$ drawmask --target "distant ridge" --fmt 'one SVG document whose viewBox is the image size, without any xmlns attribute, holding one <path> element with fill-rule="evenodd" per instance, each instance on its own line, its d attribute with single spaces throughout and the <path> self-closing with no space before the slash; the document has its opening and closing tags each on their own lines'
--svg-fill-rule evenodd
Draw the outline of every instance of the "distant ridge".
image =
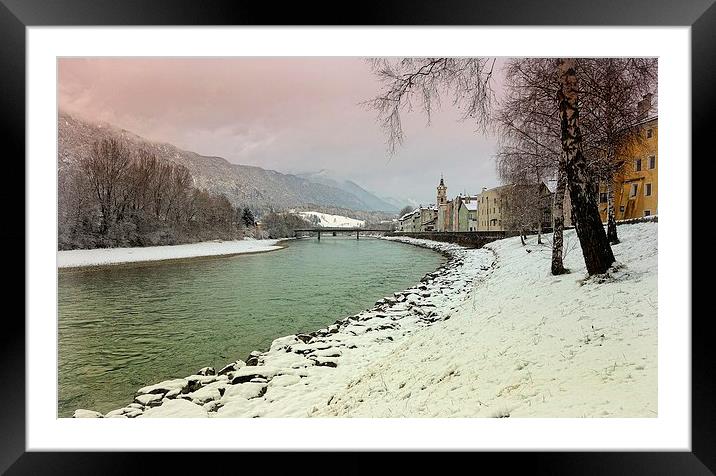
<svg viewBox="0 0 716 476">
<path fill-rule="evenodd" d="M 330 172 L 323 170 L 313 173 L 297 173 L 296 176 L 311 181 L 311 182 L 328 186 L 339 189 L 356 197 L 368 206 L 370 210 L 390 212 L 397 212 L 399 208 L 366 190 L 351 180 L 347 180 L 335 177 Z"/>
</svg>

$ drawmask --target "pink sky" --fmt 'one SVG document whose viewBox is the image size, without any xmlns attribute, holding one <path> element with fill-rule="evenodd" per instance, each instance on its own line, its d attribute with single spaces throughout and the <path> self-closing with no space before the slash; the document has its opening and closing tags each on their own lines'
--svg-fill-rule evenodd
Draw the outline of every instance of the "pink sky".
<svg viewBox="0 0 716 476">
<path fill-rule="evenodd" d="M 352 180 L 380 196 L 411 198 L 424 203 L 435 202 L 435 190 L 440 174 L 444 174 L 450 196 L 465 191 L 472 193 L 498 184 L 494 167 L 495 139 L 475 132 L 471 124 L 458 121 L 459 116 L 447 100 L 427 128 L 424 116 L 416 112 L 403 118 L 407 141 L 394 157 L 387 158 L 384 133 L 377 124 L 375 113 L 358 105 L 376 95 L 380 87 L 366 62 L 359 58 L 316 58 L 76 58 L 59 60 L 59 103 L 61 109 L 88 119 L 108 122 L 155 141 L 166 142 L 205 155 L 220 156 L 234 163 L 254 165 L 287 173 L 308 172 L 327 169 L 340 177 Z"/>
</svg>

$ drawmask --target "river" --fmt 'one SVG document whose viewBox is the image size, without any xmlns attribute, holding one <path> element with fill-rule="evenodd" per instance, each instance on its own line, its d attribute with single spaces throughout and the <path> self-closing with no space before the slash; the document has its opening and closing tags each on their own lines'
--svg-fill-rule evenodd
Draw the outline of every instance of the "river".
<svg viewBox="0 0 716 476">
<path fill-rule="evenodd" d="M 58 416 L 69 417 L 78 407 L 105 412 L 129 404 L 138 388 L 167 379 L 187 376 L 206 366 L 220 367 L 237 359 L 245 359 L 251 350 L 265 350 L 276 337 L 324 328 L 336 320 L 372 306 L 378 298 L 414 285 L 423 275 L 439 266 L 445 260 L 440 254 L 414 246 L 368 238 L 324 237 L 320 240 L 310 239 L 291 241 L 285 249 L 267 253 L 116 266 L 79 270 L 60 270 L 58 280 L 59 334 L 59 389 Z"/>
</svg>

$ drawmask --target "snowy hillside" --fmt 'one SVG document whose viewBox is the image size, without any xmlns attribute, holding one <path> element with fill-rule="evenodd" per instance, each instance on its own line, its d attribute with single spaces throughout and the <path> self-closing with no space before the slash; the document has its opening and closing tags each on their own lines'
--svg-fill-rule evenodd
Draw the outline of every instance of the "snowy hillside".
<svg viewBox="0 0 716 476">
<path fill-rule="evenodd" d="M 343 228 L 362 227 L 365 225 L 365 221 L 351 218 L 339 215 L 335 215 L 310 211 L 312 212 L 298 212 L 299 215 L 306 219 L 323 227 L 339 227 Z"/>
</svg>

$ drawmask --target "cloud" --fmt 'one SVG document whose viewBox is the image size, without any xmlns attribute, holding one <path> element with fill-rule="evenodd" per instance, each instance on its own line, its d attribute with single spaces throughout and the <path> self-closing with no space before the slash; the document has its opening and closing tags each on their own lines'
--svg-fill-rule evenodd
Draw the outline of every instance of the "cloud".
<svg viewBox="0 0 716 476">
<path fill-rule="evenodd" d="M 68 58 L 59 60 L 59 103 L 61 108 L 91 119 L 106 121 L 152 140 L 166 142 L 206 155 L 221 156 L 232 162 L 291 172 L 328 169 L 381 195 L 408 197 L 427 202 L 435 199 L 435 189 L 440 173 L 444 174 L 451 195 L 464 191 L 473 192 L 497 183 L 493 159 L 495 140 L 475 132 L 471 124 L 458 121 L 459 113 L 447 104 L 433 115 L 428 128 L 424 116 L 412 112 L 403 119 L 407 142 L 394 157 L 386 158 L 385 138 L 376 121 L 375 114 L 359 105 L 379 92 L 379 86 L 365 61 L 359 58 L 313 58 Z"/>
</svg>

